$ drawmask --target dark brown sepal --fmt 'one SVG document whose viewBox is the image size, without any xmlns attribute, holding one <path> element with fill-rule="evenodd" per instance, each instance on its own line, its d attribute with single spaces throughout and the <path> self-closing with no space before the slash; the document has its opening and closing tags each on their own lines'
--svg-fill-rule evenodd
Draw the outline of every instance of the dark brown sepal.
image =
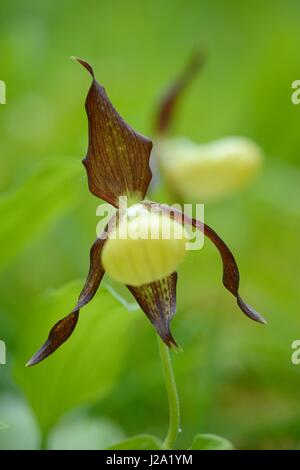
<svg viewBox="0 0 300 470">
<path fill-rule="evenodd" d="M 161 135 L 166 134 L 170 127 L 174 118 L 175 109 L 182 95 L 199 70 L 201 69 L 205 61 L 205 55 L 203 52 L 195 51 L 184 69 L 179 76 L 167 89 L 160 100 L 158 107 L 157 115 L 155 117 L 154 130 L 157 135 Z"/>
<path fill-rule="evenodd" d="M 147 316 L 156 329 L 157 332 L 168 347 L 174 347 L 178 348 L 177 344 L 172 335 L 170 329 L 170 322 L 176 311 L 176 293 L 177 273 L 176 272 L 161 280 L 138 287 L 127 286 L 128 288 L 134 296 L 141 308 Z"/>
<path fill-rule="evenodd" d="M 146 193 L 152 176 L 149 164 L 149 160 L 152 147 L 152 142 L 147 138 L 137 133 L 125 122 L 112 105 L 103 87 L 96 81 L 93 69 L 87 62 L 77 58 L 78 62 L 86 68 L 91 75 L 93 79 L 85 104 L 88 120 L 89 134 L 88 151 L 83 163 L 87 172 L 89 189 L 96 196 L 117 207 L 119 196 L 128 196 L 142 201 Z"/>
</svg>

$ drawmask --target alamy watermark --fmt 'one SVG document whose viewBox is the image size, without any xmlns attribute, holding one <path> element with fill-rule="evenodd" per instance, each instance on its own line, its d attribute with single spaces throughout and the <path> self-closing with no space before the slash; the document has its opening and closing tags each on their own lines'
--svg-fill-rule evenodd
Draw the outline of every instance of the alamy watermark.
<svg viewBox="0 0 300 470">
<path fill-rule="evenodd" d="M 294 105 L 296 105 L 300 104 L 300 80 L 294 80 L 291 85 L 291 88 L 295 91 L 293 91 L 291 96 L 291 100 Z"/>
<path fill-rule="evenodd" d="M 299 365 L 300 363 L 300 340 L 294 340 L 291 345 L 291 347 L 293 351 L 291 355 L 291 361 L 293 365 Z"/>
<path fill-rule="evenodd" d="M 6 363 L 6 345 L 4 341 L 2 340 L 0 340 L 0 365 L 5 365 Z"/>
<path fill-rule="evenodd" d="M 5 365 L 6 363 L 6 345 L 4 341 L 2 340 L 0 340 L 0 365 Z M 6 85 L 4 81 L 2 80 L 0 80 L 0 104 L 6 104 Z"/>
<path fill-rule="evenodd" d="M 146 202 L 137 203 L 128 207 L 128 201 L 126 196 L 119 197 L 118 211 L 110 205 L 105 203 L 98 206 L 96 212 L 97 217 L 101 217 L 96 228 L 97 238 L 104 239 L 110 238 L 113 239 L 185 239 L 185 246 L 186 250 L 198 250 L 202 248 L 204 244 L 204 235 L 203 230 L 194 227 L 191 222 L 193 218 L 201 222 L 204 229 L 204 204 L 185 204 L 182 206 L 178 204 L 168 205 L 163 205 L 153 204 Z M 140 224 L 130 223 L 140 216 L 144 221 Z M 176 220 L 176 224 L 171 223 L 172 220 Z"/>
<path fill-rule="evenodd" d="M 0 104 L 6 104 L 6 85 L 4 81 L 2 80 L 0 80 Z"/>
</svg>

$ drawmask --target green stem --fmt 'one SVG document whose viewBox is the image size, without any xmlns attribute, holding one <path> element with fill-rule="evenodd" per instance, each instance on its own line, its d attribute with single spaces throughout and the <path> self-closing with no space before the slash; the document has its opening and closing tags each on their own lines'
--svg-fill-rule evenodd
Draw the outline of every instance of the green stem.
<svg viewBox="0 0 300 470">
<path fill-rule="evenodd" d="M 163 445 L 165 449 L 172 449 L 176 441 L 180 426 L 180 409 L 178 393 L 175 380 L 171 359 L 168 347 L 165 345 L 159 336 L 157 336 L 160 355 L 166 388 L 169 406 L 169 427 L 167 435 L 164 441 Z"/>
<path fill-rule="evenodd" d="M 48 436 L 48 432 L 44 431 L 41 431 L 40 444 L 40 450 L 47 450 Z"/>
</svg>

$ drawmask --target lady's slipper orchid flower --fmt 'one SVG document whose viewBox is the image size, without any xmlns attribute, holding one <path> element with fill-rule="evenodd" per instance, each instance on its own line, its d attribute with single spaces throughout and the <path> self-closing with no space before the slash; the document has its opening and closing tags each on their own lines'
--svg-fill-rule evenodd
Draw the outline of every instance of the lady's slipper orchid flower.
<svg viewBox="0 0 300 470">
<path fill-rule="evenodd" d="M 203 58 L 199 53 L 194 55 L 191 60 L 181 74 L 170 87 L 160 101 L 155 122 L 155 130 L 156 134 L 155 149 L 161 172 L 173 193 L 186 201 L 193 202 L 198 201 L 205 202 L 220 199 L 235 192 L 248 184 L 259 172 L 264 157 L 262 149 L 254 142 L 248 138 L 237 136 L 228 137 L 205 143 L 195 143 L 185 138 L 171 138 L 167 136 L 174 116 L 177 104 L 183 93 L 203 62 Z"/>
<path fill-rule="evenodd" d="M 125 218 L 136 227 L 140 228 L 146 225 L 158 227 L 158 234 L 167 225 L 173 229 L 183 226 L 183 221 L 204 233 L 215 245 L 221 255 L 223 266 L 223 284 L 236 298 L 240 308 L 247 316 L 258 322 L 265 323 L 264 318 L 243 301 L 239 294 L 239 272 L 235 259 L 227 246 L 217 234 L 207 225 L 197 220 L 184 216 L 179 210 L 144 199 L 151 179 L 149 164 L 152 142 L 147 138 L 142 136 L 129 127 L 113 107 L 102 86 L 96 81 L 92 67 L 82 59 L 77 59 L 90 73 L 93 80 L 86 101 L 86 106 L 89 128 L 89 142 L 87 155 L 83 161 L 87 172 L 89 189 L 95 195 L 116 207 L 115 219 L 118 212 L 119 197 L 126 196 L 135 203 L 128 210 L 126 214 L 121 214 L 119 224 L 113 229 L 107 228 L 106 234 L 111 235 L 111 230 L 119 230 Z M 185 236 L 184 230 L 181 238 L 166 240 L 158 236 L 158 240 L 142 240 L 126 239 L 103 236 L 97 238 L 91 248 L 89 273 L 76 305 L 70 313 L 53 327 L 46 341 L 43 345 L 26 365 L 31 366 L 41 361 L 51 354 L 69 338 L 77 323 L 80 309 L 91 301 L 97 290 L 106 270 L 114 277 L 125 283 L 165 343 L 170 347 L 176 343 L 170 331 L 170 322 L 176 310 L 176 292 L 177 274 L 175 270 L 184 257 L 182 246 Z"/>
<path fill-rule="evenodd" d="M 220 199 L 233 193 L 248 184 L 260 169 L 263 157 L 263 153 L 259 146 L 249 139 L 241 137 L 226 137 L 209 143 L 197 144 L 187 139 L 179 138 L 172 138 L 161 140 L 156 146 L 156 150 L 162 171 L 168 184 L 179 197 L 186 201 L 199 201 L 206 202 Z"/>
</svg>

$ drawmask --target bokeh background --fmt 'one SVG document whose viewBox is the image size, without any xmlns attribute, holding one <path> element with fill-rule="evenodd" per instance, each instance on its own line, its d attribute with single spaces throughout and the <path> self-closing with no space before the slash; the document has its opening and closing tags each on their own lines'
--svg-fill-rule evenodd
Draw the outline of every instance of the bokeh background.
<svg viewBox="0 0 300 470">
<path fill-rule="evenodd" d="M 163 438 L 168 425 L 168 410 L 154 331 L 146 318 L 129 298 L 116 299 L 108 279 L 90 305 L 83 310 L 78 327 L 71 339 L 57 353 L 35 368 L 26 369 L 23 364 L 41 344 L 53 324 L 73 307 L 88 267 L 88 253 L 95 234 L 97 199 L 88 192 L 85 171 L 80 162 L 87 148 L 87 126 L 84 103 L 91 77 L 68 56 L 77 55 L 90 61 L 119 111 L 134 128 L 147 135 L 152 133 L 153 114 L 161 91 L 181 68 L 195 45 L 204 47 L 209 55 L 206 66 L 181 103 L 174 132 L 201 142 L 229 135 L 242 135 L 254 139 L 267 153 L 264 170 L 251 187 L 227 199 L 206 205 L 206 221 L 220 233 L 236 255 L 242 275 L 241 292 L 269 320 L 266 327 L 253 323 L 241 314 L 233 299 L 221 285 L 221 265 L 217 252 L 208 242 L 202 251 L 190 254 L 180 269 L 177 314 L 173 321 L 174 334 L 185 352 L 172 355 L 182 406 L 182 429 L 177 447 L 186 449 L 197 432 L 221 434 L 242 449 L 300 449 L 300 367 L 291 363 L 291 342 L 300 338 L 299 296 L 300 160 L 300 107 L 291 103 L 291 83 L 300 77 L 299 44 L 300 3 L 296 0 L 252 1 L 250 5 L 236 0 L 210 1 L 156 0 L 74 1 L 2 0 L 0 22 L 0 78 L 7 84 L 7 104 L 0 106 L 1 151 L 0 196 L 0 337 L 7 345 L 7 365 L 0 365 L 0 421 L 8 426 L 0 431 L 0 448 L 105 448 L 124 438 L 146 432 Z"/>
</svg>

